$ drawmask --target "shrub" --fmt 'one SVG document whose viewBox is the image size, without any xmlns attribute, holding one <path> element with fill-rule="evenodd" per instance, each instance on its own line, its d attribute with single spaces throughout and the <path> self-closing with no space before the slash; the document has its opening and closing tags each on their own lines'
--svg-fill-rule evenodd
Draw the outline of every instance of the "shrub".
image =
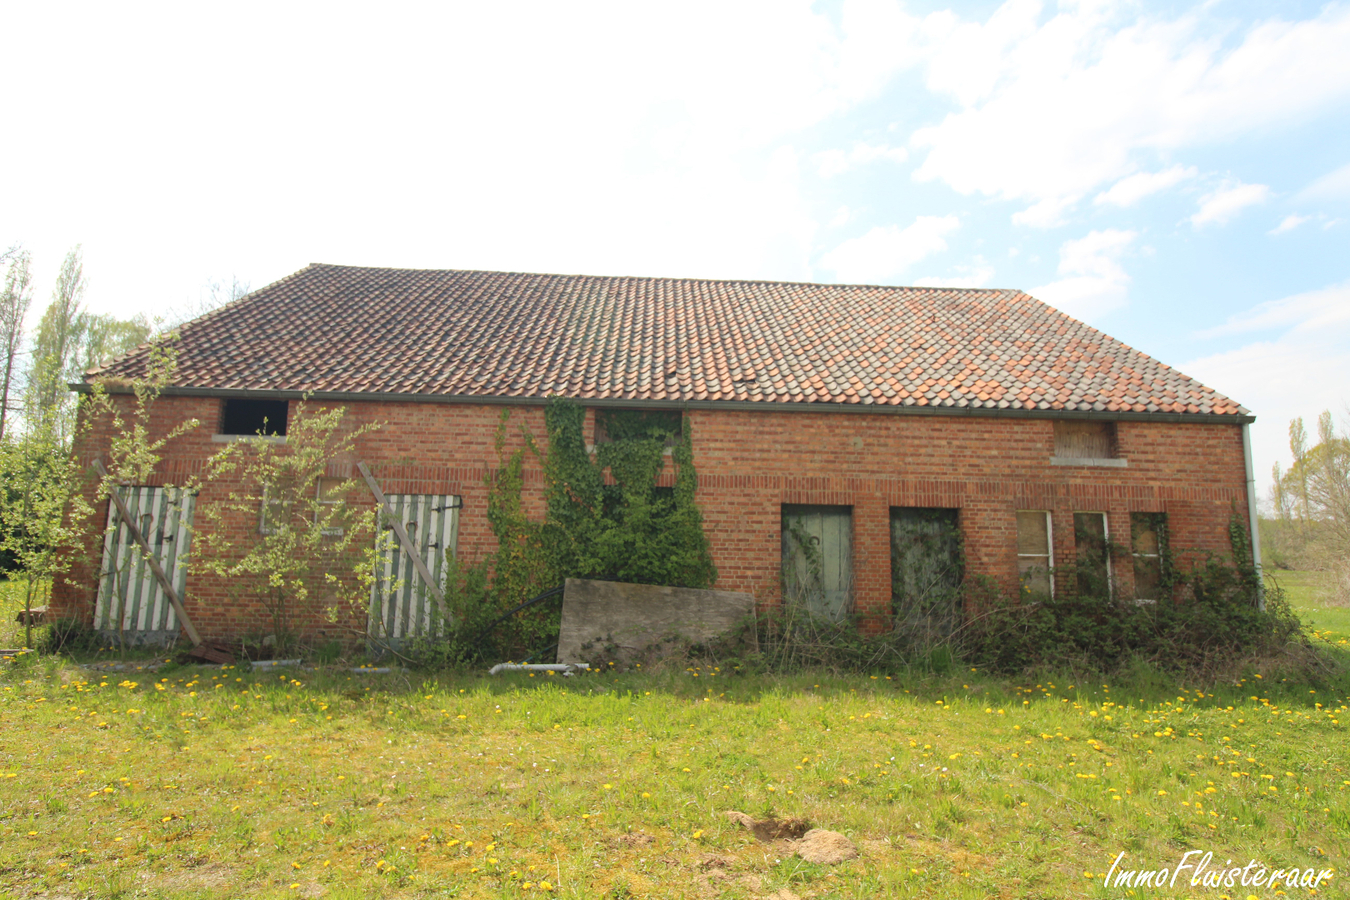
<svg viewBox="0 0 1350 900">
<path fill-rule="evenodd" d="M 1013 598 L 999 596 L 966 623 L 960 638 L 965 660 L 972 665 L 1004 672 L 1071 662 L 1100 671 L 1111 670 L 1133 659 L 1145 660 L 1174 671 L 1198 667 L 1240 654 L 1277 652 L 1301 634 L 1301 626 L 1278 587 L 1266 590 L 1264 607 L 1259 601 L 1252 573 L 1245 567 L 1207 555 L 1174 576 L 1172 600 L 1146 603 L 1066 591 L 1055 597 Z"/>
</svg>

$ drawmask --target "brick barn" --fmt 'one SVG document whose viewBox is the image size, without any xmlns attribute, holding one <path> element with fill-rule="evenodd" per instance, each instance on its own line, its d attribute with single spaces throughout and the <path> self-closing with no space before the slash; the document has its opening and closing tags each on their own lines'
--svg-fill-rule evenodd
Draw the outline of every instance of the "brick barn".
<svg viewBox="0 0 1350 900">
<path fill-rule="evenodd" d="M 789 529 L 818 548 L 823 564 L 811 603 L 827 615 L 855 611 L 868 631 L 886 629 L 916 615 L 905 603 L 919 571 L 940 582 L 985 575 L 1006 589 L 1073 591 L 1085 570 L 1107 576 L 1112 590 L 1143 601 L 1158 599 L 1161 559 L 1174 549 L 1230 553 L 1229 521 L 1235 510 L 1247 527 L 1253 511 L 1247 411 L 1214 390 L 1019 291 L 574 276 L 312 265 L 180 328 L 175 379 L 153 406 L 153 426 L 164 432 L 189 417 L 203 424 L 167 444 L 154 478 L 125 490 L 149 526 L 193 622 L 204 637 L 223 638 L 262 628 L 259 609 L 232 599 L 220 579 L 178 565 L 190 545 L 193 508 L 212 501 L 213 486 L 174 506 L 157 486 L 182 483 L 225 443 L 257 433 L 265 417 L 278 442 L 302 395 L 315 404 L 344 406 L 352 423 L 380 423 L 328 475 L 346 479 L 363 460 L 388 496 L 421 523 L 429 563 L 445 546 L 472 562 L 495 547 L 485 514 L 486 480 L 499 461 L 493 442 L 502 412 L 542 437 L 544 399 L 560 394 L 585 404 L 587 441 L 605 440 L 605 418 L 620 409 L 682 412 L 691 427 L 700 506 L 722 589 L 749 592 L 765 605 L 779 602 L 784 574 L 799 563 Z M 90 538 L 90 560 L 54 591 L 56 610 L 111 629 L 108 566 L 125 537 Z M 133 583 L 123 626 L 148 641 L 167 637 L 178 628 L 156 582 Z M 144 347 L 87 376 L 82 391 L 99 379 L 113 386 L 144 375 L 149 350 Z M 86 463 L 108 450 L 109 433 L 97 426 L 82 436 L 74 451 Z M 526 507 L 543 514 L 541 473 L 526 470 Z M 330 627 L 316 609 L 299 611 L 298 630 L 313 637 Z M 945 531 L 960 540 L 919 540 Z M 260 517 L 234 524 L 258 529 Z"/>
</svg>

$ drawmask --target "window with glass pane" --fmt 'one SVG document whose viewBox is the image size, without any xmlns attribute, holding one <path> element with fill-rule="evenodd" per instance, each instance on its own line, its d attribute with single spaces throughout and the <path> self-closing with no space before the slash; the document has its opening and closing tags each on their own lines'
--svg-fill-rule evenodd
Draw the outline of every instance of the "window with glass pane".
<svg viewBox="0 0 1350 900">
<path fill-rule="evenodd" d="M 1041 510 L 1016 512 L 1018 571 L 1023 587 L 1033 594 L 1053 596 L 1053 584 L 1050 574 L 1054 564 L 1050 512 Z"/>
<path fill-rule="evenodd" d="M 1135 599 L 1142 602 L 1155 602 L 1162 594 L 1162 558 L 1166 551 L 1166 513 L 1131 513 L 1131 535 L 1135 588 Z"/>
<path fill-rule="evenodd" d="M 1080 596 L 1110 598 L 1112 590 L 1106 513 L 1097 512 L 1076 512 L 1074 516 L 1075 541 L 1077 554 L 1077 587 Z"/>
</svg>

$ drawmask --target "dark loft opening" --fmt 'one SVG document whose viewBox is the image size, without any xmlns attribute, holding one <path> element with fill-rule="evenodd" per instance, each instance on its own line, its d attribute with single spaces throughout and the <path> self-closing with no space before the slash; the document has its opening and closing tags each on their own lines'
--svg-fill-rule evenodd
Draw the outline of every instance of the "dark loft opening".
<svg viewBox="0 0 1350 900">
<path fill-rule="evenodd" d="M 287 432 L 287 420 L 288 402 L 283 400 L 262 400 L 246 398 L 229 398 L 224 400 L 221 429 L 220 433 L 230 435 L 255 435 L 259 434 L 284 436 Z"/>
</svg>

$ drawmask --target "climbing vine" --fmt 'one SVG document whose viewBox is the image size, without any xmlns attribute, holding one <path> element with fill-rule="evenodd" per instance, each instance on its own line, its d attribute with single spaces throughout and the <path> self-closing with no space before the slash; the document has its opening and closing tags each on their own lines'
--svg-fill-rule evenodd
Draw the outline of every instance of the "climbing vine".
<svg viewBox="0 0 1350 900">
<path fill-rule="evenodd" d="M 498 626 L 480 640 L 480 630 L 499 615 L 571 577 L 697 588 L 709 588 L 718 578 L 695 498 L 697 482 L 689 423 L 677 415 L 622 411 L 605 413 L 603 434 L 610 440 L 589 451 L 585 442 L 585 408 L 573 400 L 551 397 L 545 409 L 546 450 L 523 428 L 523 446 L 507 452 L 510 412 L 503 412 L 496 435 L 498 467 L 489 480 L 488 521 L 499 545 L 496 553 L 475 567 L 456 566 L 447 592 L 455 618 L 455 662 L 478 656 L 514 657 L 522 650 L 536 650 L 557 636 L 557 606 L 536 606 Z M 542 464 L 546 512 L 542 522 L 529 518 L 523 499 L 525 465 L 531 456 Z M 660 486 L 668 444 L 676 472 L 673 486 Z"/>
</svg>

